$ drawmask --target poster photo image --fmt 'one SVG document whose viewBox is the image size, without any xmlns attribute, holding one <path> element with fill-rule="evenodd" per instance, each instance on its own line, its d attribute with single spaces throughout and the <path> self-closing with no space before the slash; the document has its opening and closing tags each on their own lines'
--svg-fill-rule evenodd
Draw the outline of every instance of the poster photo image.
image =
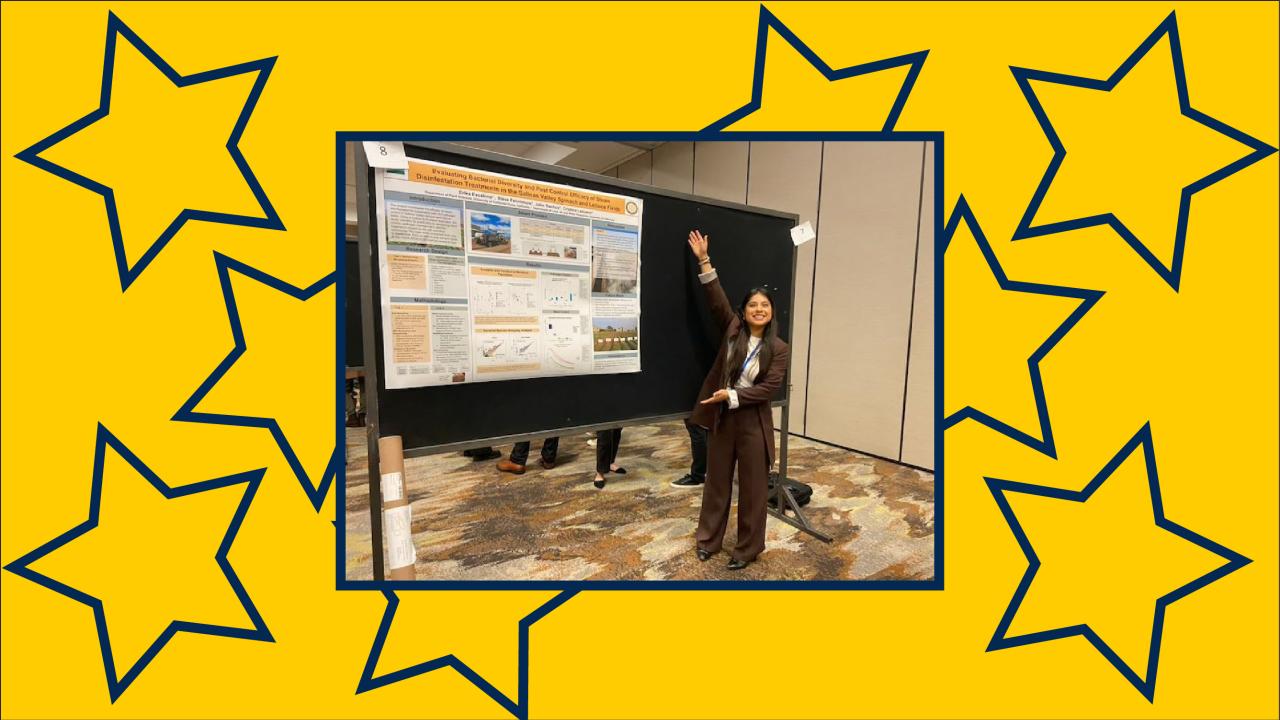
<svg viewBox="0 0 1280 720">
<path fill-rule="evenodd" d="M 638 350 L 638 322 L 636 318 L 593 318 L 593 337 L 594 349 L 596 353 L 624 350 Z"/>
<path fill-rule="evenodd" d="M 510 217 L 481 212 L 471 212 L 471 251 L 507 254 L 511 254 L 512 228 L 512 222 Z"/>
</svg>

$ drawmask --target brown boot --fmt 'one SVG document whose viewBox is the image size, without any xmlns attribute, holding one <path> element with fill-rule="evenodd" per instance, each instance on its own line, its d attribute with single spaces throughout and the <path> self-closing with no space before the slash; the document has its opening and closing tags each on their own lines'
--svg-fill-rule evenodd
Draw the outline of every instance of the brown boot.
<svg viewBox="0 0 1280 720">
<path fill-rule="evenodd" d="M 524 465 L 517 464 L 506 459 L 497 462 L 497 468 L 501 471 L 519 475 L 524 473 L 526 469 Z"/>
</svg>

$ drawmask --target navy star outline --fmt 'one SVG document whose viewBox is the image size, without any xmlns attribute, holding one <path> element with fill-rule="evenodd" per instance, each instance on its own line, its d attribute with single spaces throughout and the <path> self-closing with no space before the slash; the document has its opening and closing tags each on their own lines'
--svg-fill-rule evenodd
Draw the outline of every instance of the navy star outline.
<svg viewBox="0 0 1280 720">
<path fill-rule="evenodd" d="M 188 220 L 193 220 L 273 230 L 285 230 L 284 224 L 240 150 L 238 144 L 277 58 L 271 57 L 188 75 L 178 73 L 113 12 L 109 12 L 100 99 L 97 109 L 15 155 L 16 158 L 102 196 L 105 204 L 122 292 L 126 291 Z M 265 215 L 258 217 L 188 208 L 182 210 L 131 268 L 128 263 L 113 189 L 43 158 L 39 154 L 109 114 L 117 38 L 122 36 L 178 88 L 253 72 L 258 74 L 225 146 Z"/>
<path fill-rule="evenodd" d="M 762 101 L 768 34 L 770 27 L 830 82 L 904 66 L 909 67 L 907 75 L 882 128 L 884 132 L 892 131 L 921 70 L 929 51 L 925 50 L 885 59 L 834 69 L 824 61 L 793 32 L 762 4 L 760 11 L 753 75 L 751 99 L 741 107 L 705 127 L 702 132 L 720 131 L 760 109 Z"/>
<path fill-rule="evenodd" d="M 1172 521 L 1165 516 L 1149 421 L 1141 428 L 1082 490 L 1074 491 L 985 477 L 985 481 L 1028 562 L 1028 566 L 987 648 L 988 652 L 1079 635 L 1085 638 L 1136 689 L 1153 704 L 1165 613 L 1168 605 L 1232 573 L 1250 563 L 1250 559 Z M 1155 525 L 1226 560 L 1221 566 L 1160 597 L 1156 601 L 1146 676 L 1141 678 L 1088 624 L 1083 624 L 1015 636 L 1008 636 L 1009 628 L 1040 567 L 1040 561 L 1009 503 L 1006 493 L 1014 492 L 1080 503 L 1087 502 L 1092 494 L 1141 446 L 1147 472 Z"/>
<path fill-rule="evenodd" d="M 988 240 L 979 225 L 965 197 L 961 194 L 944 230 L 943 249 L 945 253 L 962 220 L 967 224 L 987 264 L 1002 290 L 1077 299 L 1082 302 L 1032 354 L 1027 360 L 1042 438 L 1037 438 L 969 405 L 944 418 L 942 425 L 943 431 L 966 419 L 971 419 L 1047 456 L 1057 459 L 1056 447 L 1039 365 L 1041 361 L 1104 295 L 1103 291 L 1010 280 L 1000 265 Z"/>
<path fill-rule="evenodd" d="M 375 677 L 374 673 L 399 604 L 399 599 L 393 591 L 383 590 L 387 604 L 356 690 L 357 695 L 446 667 L 452 668 L 519 720 L 527 720 L 529 713 L 528 675 L 529 665 L 529 630 L 531 626 L 578 594 L 577 590 L 562 591 L 518 621 L 518 696 L 516 700 L 510 699 L 455 655 L 449 654 Z"/>
<path fill-rule="evenodd" d="M 100 422 L 97 427 L 92 485 L 88 519 L 5 566 L 6 570 L 91 608 L 93 612 L 110 700 L 113 704 L 158 654 L 177 632 L 268 642 L 275 642 L 273 637 L 227 558 L 230 549 L 265 473 L 265 468 L 176 487 L 169 486 Z M 214 557 L 252 624 L 250 629 L 179 620 L 173 620 L 122 677 L 118 675 L 113 656 L 103 601 L 33 570 L 29 566 L 92 530 L 98 526 L 106 451 L 108 447 L 124 460 L 157 491 L 169 500 L 244 483 L 246 488 Z"/>
<path fill-rule="evenodd" d="M 1055 153 L 1014 233 L 1013 240 L 1029 239 L 1071 230 L 1103 225 L 1110 226 L 1175 292 L 1179 290 L 1191 201 L 1193 195 L 1276 152 L 1276 148 L 1191 107 L 1175 12 L 1171 12 L 1109 78 L 1102 80 L 1013 66 L 1009 68 Z M 1247 155 L 1184 187 L 1181 191 L 1172 262 L 1167 268 L 1115 214 L 1109 213 L 1033 226 L 1033 221 L 1066 155 L 1066 149 L 1029 84 L 1032 80 L 1110 92 L 1165 35 L 1168 35 L 1181 114 L 1252 149 Z"/>
<path fill-rule="evenodd" d="M 338 450 L 336 445 L 318 483 L 313 483 L 278 422 L 274 418 L 233 414 L 200 412 L 195 409 L 198 405 L 247 350 L 242 323 L 232 287 L 230 275 L 232 271 L 304 302 L 335 284 L 336 270 L 304 288 L 295 286 L 238 260 L 215 251 L 214 256 L 225 305 L 234 341 L 233 348 L 176 412 L 172 417 L 173 421 L 263 428 L 269 431 L 315 510 L 319 511 L 338 468 Z"/>
</svg>

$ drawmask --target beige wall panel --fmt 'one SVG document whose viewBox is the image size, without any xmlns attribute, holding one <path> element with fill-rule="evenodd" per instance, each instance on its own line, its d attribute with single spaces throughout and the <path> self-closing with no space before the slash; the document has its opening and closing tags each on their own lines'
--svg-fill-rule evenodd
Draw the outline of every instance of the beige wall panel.
<svg viewBox="0 0 1280 720">
<path fill-rule="evenodd" d="M 914 303 L 911 330 L 911 342 L 901 460 L 906 463 L 930 469 L 935 467 L 934 421 L 935 385 L 934 303 L 935 223 L 934 202 L 934 143 L 926 143 L 923 194 L 920 221 Z"/>
<path fill-rule="evenodd" d="M 821 142 L 753 142 L 750 146 L 750 155 L 747 204 L 796 213 L 800 216 L 799 222 L 811 221 L 817 229 L 818 196 L 822 146 Z M 791 404 L 790 429 L 792 433 L 804 434 L 804 390 L 808 367 L 808 341 L 815 243 L 809 242 L 798 250 L 795 295 L 795 304 L 792 315 L 791 352 Z M 775 410 L 775 426 L 780 427 L 781 420 L 779 411 Z"/>
<path fill-rule="evenodd" d="M 355 222 L 357 216 L 356 179 L 356 158 L 355 153 L 358 151 L 363 153 L 362 143 L 347 142 L 345 156 L 345 214 L 348 222 Z"/>
<path fill-rule="evenodd" d="M 829 143 L 825 144 L 821 197 L 821 233 L 816 251 L 815 307 L 811 321 L 811 354 L 809 359 L 806 431 L 808 436 L 893 459 L 899 455 L 915 258 L 921 174 L 921 143 L 893 142 Z"/>
<path fill-rule="evenodd" d="M 618 169 L 616 166 L 604 171 L 602 174 L 608 177 L 618 178 Z"/>
<path fill-rule="evenodd" d="M 652 152 L 653 161 L 652 172 L 652 184 L 665 189 L 686 193 L 693 193 L 694 150 L 692 142 L 671 142 L 657 146 Z"/>
<path fill-rule="evenodd" d="M 705 141 L 696 143 L 694 153 L 693 194 L 742 204 L 745 200 L 747 181 L 748 142 Z"/>
<path fill-rule="evenodd" d="M 644 184 L 652 184 L 652 152 L 645 152 L 619 165 L 617 178 Z"/>
</svg>

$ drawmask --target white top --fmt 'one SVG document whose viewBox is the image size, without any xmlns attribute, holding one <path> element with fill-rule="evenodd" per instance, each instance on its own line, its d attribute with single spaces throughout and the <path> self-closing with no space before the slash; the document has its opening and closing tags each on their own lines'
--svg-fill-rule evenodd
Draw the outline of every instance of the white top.
<svg viewBox="0 0 1280 720">
<path fill-rule="evenodd" d="M 748 339 L 747 356 L 751 359 L 741 373 L 733 389 L 729 389 L 729 403 L 730 409 L 737 409 L 739 405 L 737 394 L 737 389 L 749 388 L 753 385 L 759 370 L 759 356 L 758 349 L 762 339 L 752 336 Z M 731 357 L 732 348 L 728 348 Z"/>
<path fill-rule="evenodd" d="M 759 371 L 759 354 L 757 349 L 761 342 L 761 338 L 751 336 L 748 341 L 747 354 L 750 360 L 741 373 L 733 389 L 728 389 L 730 409 L 737 409 L 739 405 L 737 390 L 752 387 Z M 706 273 L 699 274 L 699 279 L 702 284 L 708 284 L 717 277 L 714 269 Z M 732 355 L 732 347 L 728 347 L 727 350 L 726 363 Z"/>
</svg>

